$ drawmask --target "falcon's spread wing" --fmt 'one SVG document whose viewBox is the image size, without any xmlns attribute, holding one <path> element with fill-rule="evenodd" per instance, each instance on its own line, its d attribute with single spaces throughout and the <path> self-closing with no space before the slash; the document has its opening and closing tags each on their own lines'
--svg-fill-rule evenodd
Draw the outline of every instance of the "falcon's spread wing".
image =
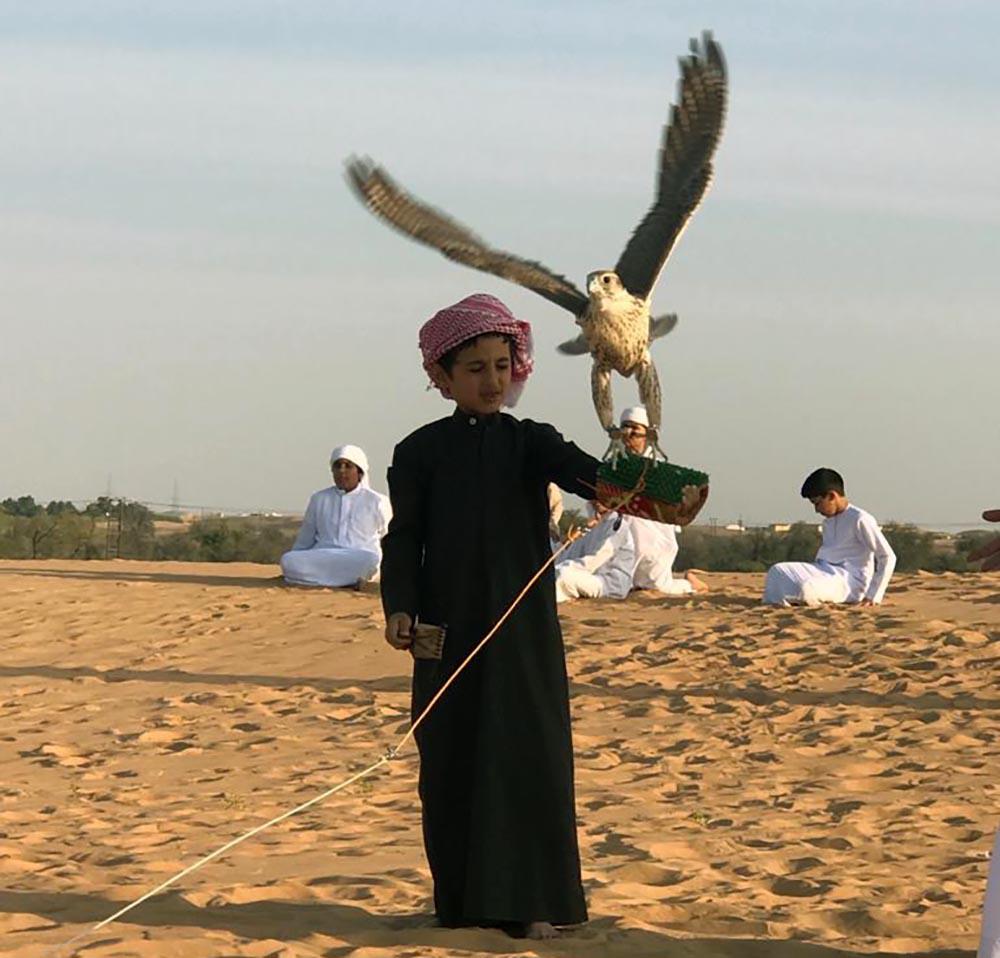
<svg viewBox="0 0 1000 958">
<path fill-rule="evenodd" d="M 521 285 L 580 316 L 588 305 L 588 298 L 567 279 L 552 272 L 542 265 L 492 248 L 472 232 L 446 215 L 415 199 L 399 188 L 384 171 L 367 160 L 352 159 L 347 162 L 347 180 L 359 197 L 372 212 L 402 232 L 423 243 L 438 249 L 448 258 Z"/>
<path fill-rule="evenodd" d="M 681 78 L 679 86 L 679 102 L 671 108 L 670 120 L 664 131 L 660 154 L 657 194 L 652 206 L 633 234 L 619 260 L 615 272 L 632 295 L 644 298 L 649 296 L 663 266 L 710 183 L 712 176 L 711 160 L 722 131 L 727 100 L 727 75 L 721 48 L 707 31 L 703 36 L 701 49 L 695 40 L 691 40 L 691 55 L 681 59 Z"/>
</svg>

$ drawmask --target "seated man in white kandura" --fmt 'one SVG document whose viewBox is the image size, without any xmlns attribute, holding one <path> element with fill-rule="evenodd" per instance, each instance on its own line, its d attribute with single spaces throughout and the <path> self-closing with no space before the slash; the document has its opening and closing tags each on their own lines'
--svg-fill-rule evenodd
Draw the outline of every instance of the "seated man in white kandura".
<svg viewBox="0 0 1000 958">
<path fill-rule="evenodd" d="M 608 511 L 597 503 L 592 503 L 595 517 L 588 532 L 570 545 L 555 566 L 556 602 L 560 603 L 573 598 L 626 598 L 631 590 L 635 559 L 634 540 L 630 529 L 616 512 Z"/>
<path fill-rule="evenodd" d="M 633 536 L 636 562 L 633 574 L 633 589 L 654 590 L 667 595 L 687 595 L 708 590 L 708 586 L 690 570 L 677 579 L 673 575 L 673 565 L 679 551 L 676 535 L 681 526 L 687 525 L 694 519 L 701 507 L 700 503 L 680 509 L 676 526 L 633 516 L 623 517 Z M 641 456 L 652 455 L 653 450 L 648 444 L 648 416 L 645 407 L 640 405 L 624 409 L 620 418 L 623 440 L 629 451 Z"/>
<path fill-rule="evenodd" d="M 801 604 L 815 606 L 825 603 L 850 603 L 871 606 L 882 602 L 896 563 L 896 556 L 873 516 L 848 501 L 842 475 L 832 469 L 820 468 L 811 473 L 802 484 L 801 496 L 811 502 L 816 512 L 823 516 L 822 541 L 814 562 L 781 562 L 768 569 L 763 603 L 778 605 Z"/>
<path fill-rule="evenodd" d="M 386 532 L 391 514 L 389 499 L 369 488 L 367 456 L 358 446 L 344 445 L 333 450 L 330 461 L 334 485 L 314 493 L 309 501 L 300 531 L 291 549 L 281 557 L 280 564 L 286 582 L 297 585 L 332 587 L 355 586 L 375 578 L 381 561 L 381 538 Z"/>
</svg>

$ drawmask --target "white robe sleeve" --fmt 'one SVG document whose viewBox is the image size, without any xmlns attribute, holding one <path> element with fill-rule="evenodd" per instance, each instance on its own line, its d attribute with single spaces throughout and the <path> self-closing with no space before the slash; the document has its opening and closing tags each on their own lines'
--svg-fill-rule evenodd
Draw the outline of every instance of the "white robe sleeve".
<svg viewBox="0 0 1000 958">
<path fill-rule="evenodd" d="M 389 523 L 392 517 L 391 502 L 389 497 L 380 494 L 379 513 L 379 526 L 377 536 L 379 540 L 387 533 Z"/>
<path fill-rule="evenodd" d="M 635 548 L 631 528 L 611 513 L 584 538 L 592 538 L 591 547 L 573 558 L 558 562 L 556 566 L 557 579 L 560 571 L 572 567 L 588 573 L 600 582 L 601 590 L 600 594 L 608 598 L 625 598 L 631 590 L 635 565 Z"/>
<path fill-rule="evenodd" d="M 859 524 L 858 531 L 864 543 L 873 552 L 875 559 L 875 571 L 864 598 L 869 599 L 877 604 L 882 602 L 883 598 L 896 564 L 896 556 L 888 541 L 878 525 L 871 517 L 865 516 Z"/>
<path fill-rule="evenodd" d="M 632 526 L 635 554 L 634 584 L 636 588 L 657 590 L 669 594 L 674 591 L 672 568 L 678 552 L 676 536 L 677 527 L 635 517 L 626 517 L 626 522 Z"/>
<path fill-rule="evenodd" d="M 624 598 L 628 596 L 633 587 L 637 556 L 635 541 L 632 529 L 627 524 L 623 523 L 608 542 L 613 546 L 613 554 L 610 560 L 600 572 L 605 580 L 606 594 L 612 597 Z"/>
<path fill-rule="evenodd" d="M 558 486 L 550 482 L 547 487 L 547 491 L 549 510 L 549 532 L 550 538 L 554 541 L 558 541 L 560 537 L 559 523 L 563 514 L 563 501 L 561 493 Z"/>
<path fill-rule="evenodd" d="M 298 534 L 292 546 L 292 551 L 311 549 L 316 543 L 318 530 L 316 521 L 317 501 L 315 494 L 310 499 Z"/>
<path fill-rule="evenodd" d="M 591 573 L 595 573 L 614 555 L 614 546 L 610 538 L 606 538 L 595 551 L 587 553 L 574 560 L 582 568 Z"/>
</svg>

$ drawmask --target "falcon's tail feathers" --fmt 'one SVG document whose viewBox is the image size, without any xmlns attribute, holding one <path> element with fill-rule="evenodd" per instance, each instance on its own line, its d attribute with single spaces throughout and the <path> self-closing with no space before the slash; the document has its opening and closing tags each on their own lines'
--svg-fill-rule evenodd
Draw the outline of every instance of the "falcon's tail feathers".
<svg viewBox="0 0 1000 958">
<path fill-rule="evenodd" d="M 650 342 L 669 334 L 675 327 L 678 321 L 677 313 L 670 313 L 651 318 L 649 338 Z"/>
<path fill-rule="evenodd" d="M 557 345 L 557 350 L 566 355 L 584 355 L 589 353 L 589 347 L 583 335 L 581 335 Z"/>
</svg>

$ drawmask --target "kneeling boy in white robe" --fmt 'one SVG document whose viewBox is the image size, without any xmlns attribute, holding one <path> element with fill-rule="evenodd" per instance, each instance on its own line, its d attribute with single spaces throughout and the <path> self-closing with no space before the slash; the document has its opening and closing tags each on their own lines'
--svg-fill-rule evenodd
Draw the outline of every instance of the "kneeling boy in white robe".
<svg viewBox="0 0 1000 958">
<path fill-rule="evenodd" d="M 564 511 L 563 499 L 559 487 L 554 483 L 550 482 L 547 487 L 549 510 L 549 534 L 550 542 L 553 552 L 558 548 L 561 540 L 560 521 Z"/>
<path fill-rule="evenodd" d="M 556 599 L 558 603 L 574 598 L 626 598 L 631 590 L 635 559 L 634 539 L 629 526 L 617 513 L 604 511 L 594 526 L 583 536 L 570 545 L 555 566 L 556 586 Z"/>
<path fill-rule="evenodd" d="M 676 535 L 678 527 L 637 517 L 627 516 L 624 521 L 632 528 L 636 554 L 636 564 L 633 576 L 633 588 L 640 590 L 654 590 L 667 595 L 689 595 L 696 591 L 706 591 L 708 587 L 692 574 L 688 573 L 683 577 L 674 579 L 672 567 L 679 551 Z"/>
<path fill-rule="evenodd" d="M 785 605 L 799 603 L 814 606 L 824 603 L 854 603 L 872 605 L 881 603 L 896 563 L 896 556 L 873 516 L 850 503 L 846 498 L 842 476 L 832 469 L 822 468 L 810 473 L 802 486 L 801 495 L 812 503 L 817 513 L 823 516 L 822 542 L 814 563 L 786 562 L 777 564 L 768 571 L 763 601 L 768 604 Z"/>
<path fill-rule="evenodd" d="M 391 512 L 388 498 L 371 489 L 367 480 L 368 462 L 365 453 L 358 446 L 344 445 L 333 450 L 330 461 L 335 485 L 313 494 L 309 501 L 300 531 L 291 550 L 281 557 L 280 564 L 286 582 L 297 585 L 332 587 L 354 586 L 376 578 L 381 559 L 381 539 L 387 530 Z"/>
<path fill-rule="evenodd" d="M 677 526 L 633 516 L 624 516 L 624 523 L 630 527 L 633 534 L 636 561 L 633 577 L 633 589 L 655 590 L 667 595 L 685 595 L 708 590 L 708 586 L 689 571 L 681 578 L 674 578 L 672 569 L 679 550 L 676 534 L 681 525 L 686 525 L 694 519 L 701 505 L 695 510 L 679 514 Z M 640 405 L 624 409 L 620 417 L 620 426 L 625 446 L 636 455 L 652 457 L 653 449 L 648 444 L 649 417 L 644 406 Z"/>
</svg>

